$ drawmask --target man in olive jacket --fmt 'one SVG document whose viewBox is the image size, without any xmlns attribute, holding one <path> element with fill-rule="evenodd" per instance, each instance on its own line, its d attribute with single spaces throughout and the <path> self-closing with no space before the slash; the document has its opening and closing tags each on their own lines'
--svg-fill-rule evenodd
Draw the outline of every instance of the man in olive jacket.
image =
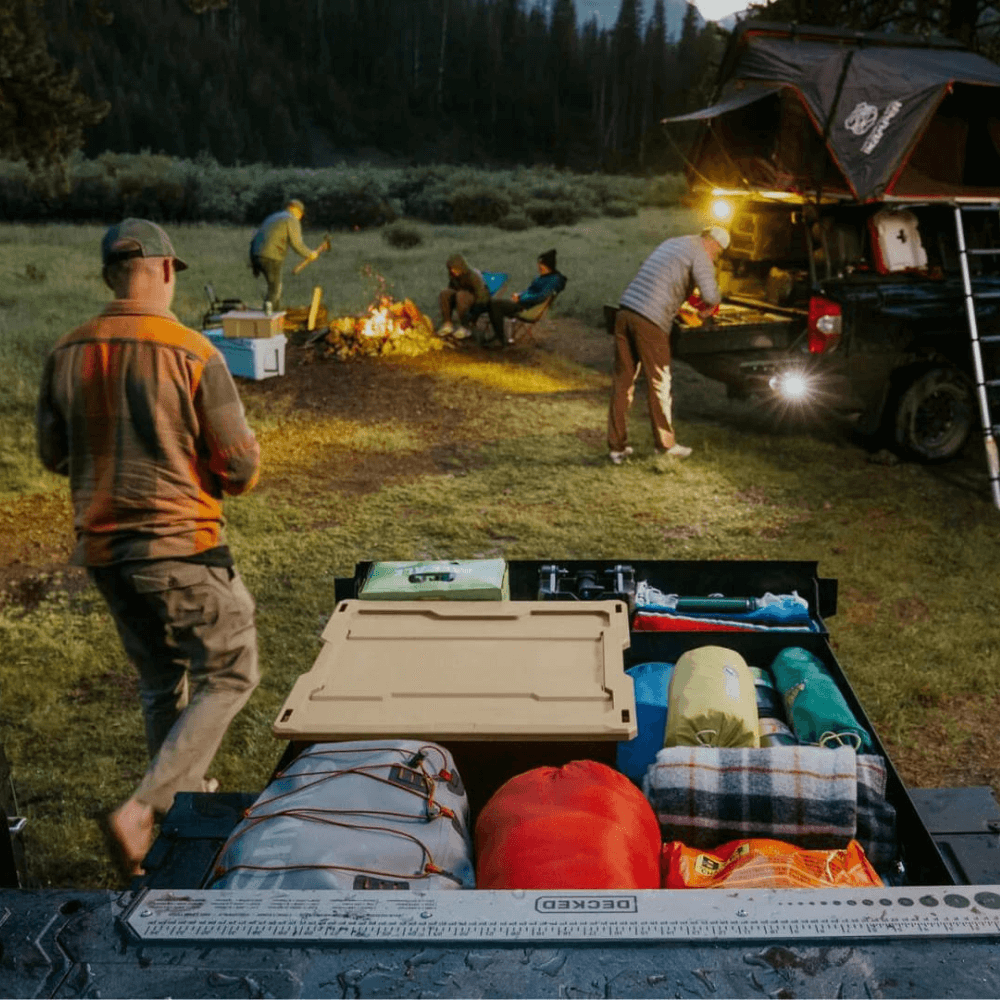
<svg viewBox="0 0 1000 1000">
<path fill-rule="evenodd" d="M 304 204 L 297 199 L 291 199 L 283 210 L 269 215 L 254 234 L 250 247 L 250 258 L 254 276 L 263 274 L 267 282 L 265 299 L 276 312 L 279 308 L 282 289 L 282 269 L 289 246 L 302 257 L 311 261 L 316 259 L 318 252 L 310 250 L 303 242 L 301 224 L 304 213 Z"/>
</svg>

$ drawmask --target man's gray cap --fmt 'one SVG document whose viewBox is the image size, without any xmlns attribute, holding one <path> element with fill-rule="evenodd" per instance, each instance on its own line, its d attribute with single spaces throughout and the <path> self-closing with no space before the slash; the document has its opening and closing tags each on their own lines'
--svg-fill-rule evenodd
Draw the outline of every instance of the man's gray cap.
<svg viewBox="0 0 1000 1000">
<path fill-rule="evenodd" d="M 174 267 L 176 271 L 187 269 L 188 265 L 177 256 L 166 232 L 157 224 L 149 220 L 128 218 L 110 227 L 105 234 L 101 244 L 102 262 L 104 266 L 135 257 L 167 257 L 174 260 Z"/>
</svg>

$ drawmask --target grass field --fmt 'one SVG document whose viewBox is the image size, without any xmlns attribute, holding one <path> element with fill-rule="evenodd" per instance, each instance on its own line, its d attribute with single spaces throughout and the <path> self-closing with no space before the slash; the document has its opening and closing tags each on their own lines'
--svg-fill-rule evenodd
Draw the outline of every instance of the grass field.
<svg viewBox="0 0 1000 1000">
<path fill-rule="evenodd" d="M 820 574 L 840 579 L 839 613 L 828 622 L 837 654 L 905 780 L 915 784 L 1000 784 L 994 717 L 1000 700 L 1000 626 L 996 615 L 997 517 L 984 490 L 948 470 L 870 464 L 863 450 L 842 434 L 768 434 L 737 418 L 681 421 L 682 439 L 697 449 L 684 464 L 639 460 L 617 469 L 607 466 L 603 446 L 607 375 L 541 349 L 527 363 L 498 353 L 483 361 L 460 351 L 396 361 L 383 369 L 421 391 L 397 407 L 385 377 L 377 385 L 387 398 L 359 398 L 357 412 L 331 411 L 270 384 L 240 384 L 249 414 L 261 440 L 265 472 L 256 492 L 227 504 L 230 543 L 257 604 L 264 681 L 227 736 L 213 771 L 227 789 L 259 790 L 280 753 L 269 727 L 295 676 L 311 665 L 333 603 L 333 581 L 363 559 L 506 556 L 512 558 L 748 558 L 820 560 Z M 4 226 L 0 228 L 0 671 L 0 736 L 13 765 L 33 884 L 84 887 L 116 884 L 99 839 L 96 818 L 126 796 L 144 769 L 144 748 L 134 680 L 103 604 L 78 570 L 67 568 L 72 526 L 65 483 L 41 469 L 34 456 L 33 401 L 44 356 L 54 339 L 98 310 L 107 298 L 97 274 L 98 227 Z M 413 250 L 394 250 L 374 231 L 335 236 L 333 251 L 287 285 L 287 302 L 303 305 L 317 282 L 332 314 L 364 308 L 382 274 L 396 298 L 409 297 L 432 316 L 447 253 L 461 249 L 478 267 L 511 272 L 511 290 L 527 284 L 536 254 L 554 245 L 570 283 L 559 304 L 559 317 L 583 338 L 597 336 L 601 303 L 614 299 L 648 251 L 662 238 L 695 227 L 687 214 L 645 209 L 638 217 L 519 232 L 419 225 L 425 241 Z M 206 304 L 201 285 L 212 281 L 218 295 L 260 300 L 245 263 L 248 229 L 196 226 L 170 230 L 191 271 L 183 275 L 175 310 L 196 327 Z M 645 415 L 637 409 L 632 420 L 637 451 L 650 450 Z M 333 383 L 346 369 L 328 360 L 322 374 Z"/>
</svg>

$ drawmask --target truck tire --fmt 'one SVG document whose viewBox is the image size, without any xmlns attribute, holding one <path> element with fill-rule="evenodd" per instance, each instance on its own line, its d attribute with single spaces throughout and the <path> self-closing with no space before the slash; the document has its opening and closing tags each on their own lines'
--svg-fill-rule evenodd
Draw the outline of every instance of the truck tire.
<svg viewBox="0 0 1000 1000">
<path fill-rule="evenodd" d="M 895 411 L 895 443 L 909 455 L 923 462 L 947 461 L 960 453 L 977 421 L 972 385 L 968 378 L 955 368 L 937 367 L 920 374 L 900 393 Z"/>
</svg>

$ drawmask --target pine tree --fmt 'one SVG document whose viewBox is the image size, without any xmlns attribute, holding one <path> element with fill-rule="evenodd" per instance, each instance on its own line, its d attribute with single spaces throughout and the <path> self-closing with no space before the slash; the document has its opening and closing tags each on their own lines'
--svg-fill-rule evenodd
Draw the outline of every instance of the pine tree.
<svg viewBox="0 0 1000 1000">
<path fill-rule="evenodd" d="M 50 54 L 38 0 L 6 0 L 0 8 L 0 156 L 13 160 L 23 160 L 50 182 L 57 178 L 65 179 L 65 167 L 68 156 L 83 145 L 84 130 L 105 118 L 111 107 L 105 102 L 95 101 L 80 89 L 77 72 L 64 73 Z"/>
</svg>

